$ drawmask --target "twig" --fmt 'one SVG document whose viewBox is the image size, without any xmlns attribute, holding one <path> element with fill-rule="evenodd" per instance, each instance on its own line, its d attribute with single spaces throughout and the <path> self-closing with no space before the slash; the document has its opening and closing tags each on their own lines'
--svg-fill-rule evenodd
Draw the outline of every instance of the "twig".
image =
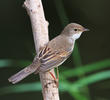
<svg viewBox="0 0 110 100">
<path fill-rule="evenodd" d="M 24 7 L 25 7 L 30 17 L 31 22 L 32 26 L 32 28 L 34 40 L 36 52 L 38 54 L 40 48 L 42 47 L 49 41 L 48 36 L 48 23 L 45 19 L 43 8 L 41 1 L 42 0 L 26 0 L 24 3 Z M 40 78 L 42 86 L 42 88 L 43 96 L 44 100 L 59 100 L 59 96 L 58 89 L 53 78 L 52 77 L 49 73 L 50 72 L 45 72 L 47 73 L 40 73 Z M 55 76 L 54 70 L 51 70 L 51 74 L 52 72 Z"/>
</svg>

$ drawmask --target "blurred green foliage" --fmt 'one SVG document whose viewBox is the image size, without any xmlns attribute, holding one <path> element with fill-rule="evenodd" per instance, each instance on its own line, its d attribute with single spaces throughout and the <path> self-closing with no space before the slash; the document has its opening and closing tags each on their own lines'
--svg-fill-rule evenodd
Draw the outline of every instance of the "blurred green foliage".
<svg viewBox="0 0 110 100">
<path fill-rule="evenodd" d="M 68 81 L 68 78 L 72 78 L 77 77 L 81 74 L 82 74 L 82 70 L 85 74 L 89 73 L 99 70 L 109 67 L 110 67 L 110 59 L 109 59 L 107 60 L 106 60 L 98 62 L 95 63 L 82 66 L 72 69 L 70 69 L 66 70 L 61 73 L 60 74 L 61 79 L 60 80 L 60 86 L 59 88 L 61 92 L 66 92 L 70 93 L 70 95 L 74 96 L 72 97 L 77 99 L 75 100 L 85 100 L 85 96 L 80 93 L 80 92 L 84 86 L 87 86 L 96 82 L 104 80 L 110 78 L 110 70 L 106 70 L 101 72 L 94 73 L 77 80 L 78 81 L 73 82 Z M 36 91 L 41 91 L 41 84 L 39 82 L 36 82 L 32 83 L 28 83 L 15 85 L 9 86 L 4 87 L 0 88 L 0 95 L 5 95 L 11 93 L 20 93 Z M 10 62 L 10 60 L 8 61 L 9 60 L 4 61 L 6 60 L 2 60 L 0 62 L 4 62 L 3 61 L 6 63 L 7 62 Z M 21 61 L 17 61 L 21 63 L 23 62 L 24 63 L 26 62 L 24 61 L 25 62 Z M 0 63 L 0 67 L 1 65 L 3 68 L 2 63 Z M 8 66 L 6 67 L 10 67 L 10 63 L 9 66 L 7 65 L 9 64 L 5 64 Z M 64 67 L 66 66 L 61 66 Z M 12 59 L 11 61 L 13 61 Z"/>
</svg>

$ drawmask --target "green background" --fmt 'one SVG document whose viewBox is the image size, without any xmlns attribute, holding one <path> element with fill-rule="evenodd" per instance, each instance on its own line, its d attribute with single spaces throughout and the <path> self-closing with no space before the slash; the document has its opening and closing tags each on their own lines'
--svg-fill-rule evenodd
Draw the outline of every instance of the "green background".
<svg viewBox="0 0 110 100">
<path fill-rule="evenodd" d="M 60 33 L 67 24 L 73 22 L 79 23 L 85 27 L 90 29 L 90 31 L 82 34 L 81 38 L 77 40 L 73 53 L 69 59 L 65 63 L 59 67 L 60 75 L 60 96 L 61 100 L 110 100 L 110 10 L 110 0 L 42 0 L 44 8 L 46 18 L 49 22 L 49 32 L 50 40 L 56 36 L 60 34 Z M 7 79 L 12 75 L 20 70 L 24 67 L 31 63 L 36 53 L 35 52 L 34 44 L 31 26 L 30 20 L 25 9 L 22 6 L 24 0 L 0 0 L 0 100 L 42 100 L 41 86 L 39 80 L 39 75 L 35 76 L 36 75 L 31 75 L 16 85 L 9 83 Z"/>
</svg>

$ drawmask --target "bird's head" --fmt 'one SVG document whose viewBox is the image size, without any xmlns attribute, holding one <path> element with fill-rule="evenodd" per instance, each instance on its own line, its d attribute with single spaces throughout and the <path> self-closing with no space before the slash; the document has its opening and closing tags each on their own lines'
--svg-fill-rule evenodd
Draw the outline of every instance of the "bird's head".
<svg viewBox="0 0 110 100">
<path fill-rule="evenodd" d="M 62 33 L 68 36 L 70 36 L 74 38 L 75 40 L 79 38 L 84 31 L 88 31 L 90 30 L 85 28 L 79 24 L 73 23 L 71 23 L 69 24 L 65 27 L 63 32 Z"/>
</svg>

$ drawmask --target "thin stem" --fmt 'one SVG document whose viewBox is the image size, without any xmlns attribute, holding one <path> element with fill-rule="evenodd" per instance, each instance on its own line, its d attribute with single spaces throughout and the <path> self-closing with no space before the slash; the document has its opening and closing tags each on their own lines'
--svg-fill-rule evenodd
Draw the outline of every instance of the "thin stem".
<svg viewBox="0 0 110 100">
<path fill-rule="evenodd" d="M 45 19 L 44 12 L 41 0 L 26 0 L 24 3 L 24 7 L 25 7 L 29 15 L 31 21 L 33 34 L 34 40 L 35 45 L 36 53 L 38 53 L 40 49 L 41 48 L 47 43 L 48 43 L 49 40 L 48 35 L 48 23 Z M 55 82 L 53 82 L 53 79 L 48 72 L 44 72 L 46 73 L 38 73 L 40 74 L 40 78 L 42 86 L 42 91 L 44 100 L 59 100 L 59 96 L 58 89 L 56 86 Z M 51 72 L 54 76 L 55 75 L 54 70 L 51 70 Z"/>
</svg>

